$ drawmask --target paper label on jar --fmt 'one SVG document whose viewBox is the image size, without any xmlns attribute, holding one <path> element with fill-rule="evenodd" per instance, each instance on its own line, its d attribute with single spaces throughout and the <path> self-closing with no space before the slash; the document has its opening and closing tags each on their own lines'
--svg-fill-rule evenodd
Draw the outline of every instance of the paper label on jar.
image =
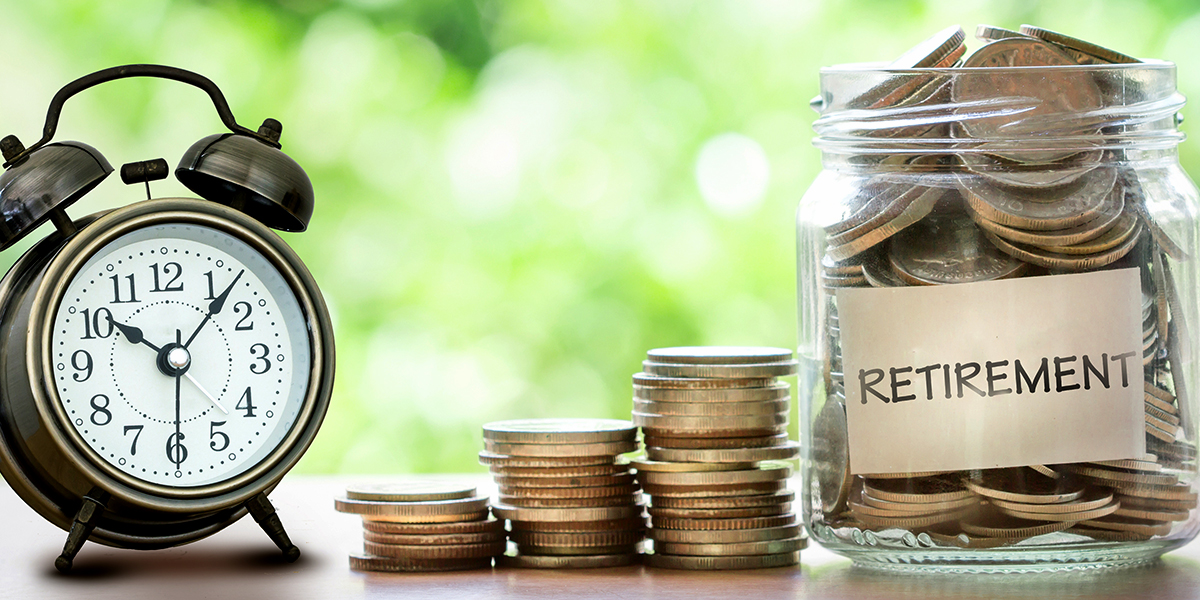
<svg viewBox="0 0 1200 600">
<path fill-rule="evenodd" d="M 1142 343 L 1142 298 L 1138 268 L 938 286 L 895 288 L 844 288 L 837 291 L 851 468 L 854 474 L 961 470 L 1138 458 L 1145 454 Z"/>
</svg>

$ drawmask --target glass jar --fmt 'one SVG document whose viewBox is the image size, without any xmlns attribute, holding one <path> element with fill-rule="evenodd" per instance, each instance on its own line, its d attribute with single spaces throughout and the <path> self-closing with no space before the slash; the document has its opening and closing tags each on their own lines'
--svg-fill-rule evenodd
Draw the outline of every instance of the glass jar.
<svg viewBox="0 0 1200 600">
<path fill-rule="evenodd" d="M 1196 439 L 1197 346 L 1197 189 L 1178 163 L 1180 96 L 1172 62 L 1148 61 L 1121 65 L 890 70 L 855 65 L 822 69 L 815 145 L 823 152 L 823 170 L 801 200 L 797 215 L 800 379 L 797 390 L 803 422 L 803 515 L 812 538 L 864 566 L 985 572 L 1073 569 L 1146 563 L 1192 539 L 1197 533 Z"/>
</svg>

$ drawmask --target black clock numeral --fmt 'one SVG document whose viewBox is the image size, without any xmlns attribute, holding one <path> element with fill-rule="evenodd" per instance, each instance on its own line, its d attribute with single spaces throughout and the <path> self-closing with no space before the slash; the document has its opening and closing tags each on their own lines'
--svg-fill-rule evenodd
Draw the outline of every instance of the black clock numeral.
<svg viewBox="0 0 1200 600">
<path fill-rule="evenodd" d="M 164 292 L 184 291 L 183 282 L 176 283 L 182 275 L 182 266 L 176 262 L 169 262 L 161 267 L 163 277 L 170 276 L 173 267 L 175 274 L 167 283 L 164 287 L 160 287 L 160 267 L 158 263 L 152 264 L 151 267 L 153 274 L 154 286 L 151 292 Z"/>
<path fill-rule="evenodd" d="M 141 302 L 136 298 L 135 283 L 135 278 L 132 273 L 124 278 L 128 280 L 129 299 L 122 300 L 121 288 L 119 276 L 115 275 L 108 278 L 113 281 L 114 291 L 114 300 L 110 303 L 132 303 Z"/>
<path fill-rule="evenodd" d="M 108 408 L 110 400 L 106 395 L 98 394 L 92 398 L 90 404 L 93 409 L 90 419 L 93 424 L 97 426 L 104 426 L 108 424 L 112 421 L 112 415 Z M 101 422 L 100 418 L 104 419 Z M 101 405 L 100 400 L 103 401 Z"/>
<path fill-rule="evenodd" d="M 244 393 L 235 407 L 235 409 L 245 411 L 244 417 L 254 417 L 255 415 L 254 411 L 255 407 L 252 400 L 251 388 L 247 387 Z"/>
<path fill-rule="evenodd" d="M 92 358 L 88 352 L 82 349 L 76 351 L 72 354 L 71 361 L 71 366 L 79 372 L 72 374 L 73 380 L 77 382 L 83 382 L 89 379 L 93 371 L 93 362 Z"/>
<path fill-rule="evenodd" d="M 110 336 L 114 330 L 114 326 L 112 322 L 113 318 L 110 310 L 102 307 L 93 312 L 88 309 L 84 309 L 80 311 L 83 316 L 83 321 L 85 329 L 85 335 L 80 339 L 87 339 L 106 338 Z"/>
<path fill-rule="evenodd" d="M 127 435 L 132 430 L 137 430 L 131 444 L 131 448 L 130 455 L 132 456 L 136 455 L 136 450 L 137 442 L 144 427 L 143 425 L 125 425 L 123 435 Z"/>
<path fill-rule="evenodd" d="M 175 464 L 178 468 L 187 458 L 188 452 L 182 441 L 185 437 L 182 432 L 172 433 L 167 439 L 166 446 L 166 455 L 169 461 Z"/>
<path fill-rule="evenodd" d="M 213 300 L 216 298 L 214 288 L 213 271 L 208 272 L 204 273 L 207 279 L 208 294 L 205 298 L 205 300 Z"/>
<path fill-rule="evenodd" d="M 220 452 L 228 448 L 230 444 L 230 439 L 226 433 L 215 430 L 219 426 L 225 425 L 225 421 L 218 422 L 210 422 L 210 448 L 215 451 Z M 222 439 L 220 444 L 216 441 L 218 437 Z"/>
<path fill-rule="evenodd" d="M 271 362 L 267 357 L 269 353 L 269 348 L 266 344 L 258 343 L 251 346 L 250 351 L 255 360 L 249 367 L 250 371 L 255 374 L 263 374 L 270 370 Z M 262 355 L 258 356 L 256 348 L 261 348 Z M 256 365 L 260 365 L 260 360 L 262 365 L 261 369 L 256 369 Z"/>
<path fill-rule="evenodd" d="M 245 301 L 240 301 L 234 304 L 233 311 L 236 314 L 243 311 L 239 307 L 244 307 L 245 314 L 238 322 L 235 327 L 235 331 L 242 331 L 253 330 L 253 322 L 246 323 L 250 317 L 252 312 L 252 307 L 250 303 Z"/>
</svg>

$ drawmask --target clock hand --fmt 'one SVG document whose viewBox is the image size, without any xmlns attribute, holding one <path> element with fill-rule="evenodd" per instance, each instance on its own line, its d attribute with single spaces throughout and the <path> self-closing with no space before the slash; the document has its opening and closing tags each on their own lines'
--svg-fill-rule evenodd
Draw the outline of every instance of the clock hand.
<svg viewBox="0 0 1200 600">
<path fill-rule="evenodd" d="M 181 382 L 181 376 L 176 374 L 175 378 L 175 444 L 180 445 L 183 438 L 180 429 L 181 421 L 180 414 Z M 177 460 L 173 461 L 178 469 L 182 461 L 182 453 L 179 449 L 175 449 L 174 456 Z M 177 339 L 177 345 L 181 339 L 181 330 L 176 329 Z"/>
<path fill-rule="evenodd" d="M 225 302 L 237 282 L 244 273 L 243 268 L 224 291 L 210 302 L 208 312 L 199 325 L 186 342 L 182 346 L 186 349 L 190 344 L 213 315 L 220 313 L 223 308 Z"/>
<path fill-rule="evenodd" d="M 182 374 L 190 381 L 224 414 L 228 415 L 229 411 L 212 395 L 190 374 L 191 373 L 186 371 Z"/>
<path fill-rule="evenodd" d="M 161 349 L 145 339 L 140 328 L 133 326 L 123 324 L 116 321 L 110 315 L 108 319 L 110 323 L 119 329 L 123 337 L 131 343 L 136 344 L 141 343 L 146 345 L 157 352 Z"/>
</svg>

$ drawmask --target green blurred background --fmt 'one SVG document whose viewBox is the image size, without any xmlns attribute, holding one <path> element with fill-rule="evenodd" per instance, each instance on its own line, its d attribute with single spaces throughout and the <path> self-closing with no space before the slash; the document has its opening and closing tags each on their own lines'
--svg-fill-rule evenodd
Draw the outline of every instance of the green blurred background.
<svg viewBox="0 0 1200 600">
<path fill-rule="evenodd" d="M 283 148 L 309 172 L 318 197 L 309 232 L 283 235 L 312 269 L 334 314 L 339 362 L 334 400 L 322 432 L 297 470 L 314 474 L 478 471 L 479 425 L 488 420 L 546 416 L 629 417 L 631 379 L 647 349 L 674 344 L 796 345 L 793 212 L 821 163 L 810 141 L 819 66 L 891 59 L 937 30 L 958 22 L 970 33 L 979 22 L 1008 27 L 1031 22 L 1139 56 L 1176 60 L 1182 93 L 1200 99 L 1200 5 L 1184 0 L 1077 2 L 788 1 L 416 0 L 0 1 L 0 31 L 6 56 L 0 69 L 0 133 L 36 141 L 53 92 L 75 77 L 117 64 L 153 61 L 201 72 L 221 86 L 240 122 L 253 128 L 267 116 L 284 122 Z M 114 165 L 163 156 L 173 165 L 190 143 L 222 128 L 206 96 L 193 88 L 163 81 L 112 82 L 67 103 L 57 138 L 81 140 L 99 148 Z M 71 211 L 77 216 L 145 197 L 112 176 Z M 1181 151 L 1186 169 L 1200 174 L 1200 149 L 1191 141 Z M 191 195 L 172 180 L 153 184 L 155 196 Z M 6 269 L 32 239 L 0 256 Z"/>
</svg>

